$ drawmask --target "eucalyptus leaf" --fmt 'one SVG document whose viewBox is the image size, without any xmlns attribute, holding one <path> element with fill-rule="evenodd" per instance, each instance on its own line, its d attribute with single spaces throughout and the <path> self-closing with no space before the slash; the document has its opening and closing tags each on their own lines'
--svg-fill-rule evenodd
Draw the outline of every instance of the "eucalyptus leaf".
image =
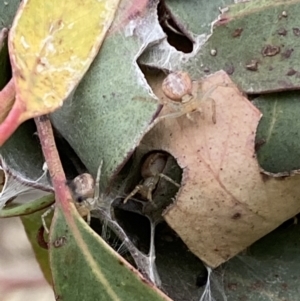
<svg viewBox="0 0 300 301">
<path fill-rule="evenodd" d="M 37 237 L 38 233 L 38 229 L 40 228 L 42 222 L 41 219 L 41 214 L 44 213 L 40 211 L 29 215 L 25 215 L 21 217 L 21 220 L 23 224 L 26 234 L 35 254 L 38 264 L 39 264 L 42 271 L 46 280 L 47 280 L 50 285 L 52 285 L 52 278 L 50 266 L 49 261 L 49 257 L 48 250 L 45 249 L 41 247 L 38 241 Z"/>
<path fill-rule="evenodd" d="M 228 7 L 228 10 L 221 15 L 219 20 L 214 25 L 212 35 L 204 46 L 194 58 L 188 62 L 183 69 L 190 72 L 192 76 L 198 78 L 222 69 L 226 71 L 240 88 L 247 93 L 258 93 L 274 91 L 290 90 L 299 88 L 299 71 L 297 67 L 300 46 L 300 30 L 298 20 L 298 16 L 300 12 L 300 1 L 262 0 L 255 0 L 236 4 Z"/>
<path fill-rule="evenodd" d="M 3 218 L 18 216 L 28 215 L 41 210 L 48 207 L 53 204 L 55 200 L 53 194 L 50 194 L 40 197 L 39 198 L 36 192 L 35 193 L 31 193 L 31 195 L 35 194 L 35 198 L 33 195 L 31 201 L 27 201 L 26 203 L 20 205 L 16 205 L 10 204 L 0 211 L 0 217 Z M 22 195 L 18 195 L 22 198 L 25 197 Z"/>
<path fill-rule="evenodd" d="M 113 19 L 120 0 L 98 1 L 88 0 L 83 3 L 79 0 L 65 3 L 58 1 L 52 6 L 38 0 L 28 0 L 22 2 L 17 12 L 8 37 L 9 52 L 13 76 L 13 85 L 16 96 L 15 101 L 7 116 L 0 124 L 0 145 L 2 145 L 18 126 L 28 119 L 47 114 L 54 111 L 61 106 L 66 97 L 72 92 L 86 72 L 99 50 Z M 82 9 L 75 9 L 80 5 Z"/>
<path fill-rule="evenodd" d="M 86 223 L 78 214 L 74 206 L 72 206 L 67 214 L 62 212 L 60 208 L 56 206 L 55 212 L 51 228 L 49 247 L 51 265 L 56 297 L 67 301 L 92 300 L 120 300 L 125 301 L 138 300 L 166 300 L 172 301 L 151 284 L 144 279 L 120 256 L 103 241 L 102 238 L 93 232 Z"/>
<path fill-rule="evenodd" d="M 186 64 L 195 64 L 194 58 L 199 51 L 203 46 L 212 32 L 212 23 L 217 19 L 220 14 L 220 9 L 224 8 L 228 5 L 234 2 L 231 0 L 217 0 L 213 1 L 193 0 L 186 1 L 174 0 L 166 0 L 165 3 L 167 13 L 183 34 L 189 38 L 193 43 L 193 49 L 191 53 L 185 53 L 177 50 L 167 42 L 167 36 L 158 44 L 152 46 L 144 51 L 139 59 L 140 64 L 160 69 L 164 69 L 170 71 L 179 70 L 185 68 L 190 71 L 191 67 L 185 67 Z M 182 36 L 178 35 L 178 43 L 181 43 Z M 173 27 L 169 30 L 174 31 Z M 166 26 L 170 27 L 168 23 Z"/>
<path fill-rule="evenodd" d="M 38 137 L 35 133 L 36 129 L 32 121 L 28 121 L 18 128 L 12 137 L 0 148 L 0 152 L 2 159 L 2 168 L 14 176 L 21 184 L 25 184 L 32 187 L 47 191 L 52 191 L 52 186 L 47 178 L 43 169 L 44 163 L 45 162 Z"/>
<path fill-rule="evenodd" d="M 38 138 L 34 133 L 35 129 L 33 122 L 29 121 L 21 125 L 17 130 L 0 149 L 1 161 L 1 167 L 5 173 L 5 183 L 0 195 L 0 210 L 4 207 L 7 201 L 21 195 L 36 191 L 45 192 L 53 192 L 52 186 L 47 176 L 47 170 L 43 170 L 44 166 L 44 159 Z M 27 204 L 22 207 L 14 208 L 12 213 L 9 209 L 9 211 L 1 212 L 1 217 L 7 217 L 12 214 L 15 216 L 17 211 L 20 214 L 28 214 L 28 210 L 33 210 L 27 208 L 40 207 L 44 209 L 45 205 L 43 202 L 38 205 L 30 205 L 31 198 L 28 199 L 26 199 Z"/>
<path fill-rule="evenodd" d="M 233 0 L 217 0 L 213 1 L 197 0 L 190 0 L 186 1 L 176 0 L 166 0 L 165 4 L 175 20 L 186 30 L 190 33 L 197 34 L 209 34 L 211 30 L 211 25 L 212 21 L 216 20 L 220 13 L 219 9 L 225 8 L 228 5 L 233 3 Z"/>
<path fill-rule="evenodd" d="M 299 272 L 300 265 L 298 248 L 299 240 L 299 225 L 295 225 L 287 224 L 290 226 L 281 227 L 257 242 L 249 248 L 246 253 L 240 255 L 232 259 L 217 270 L 213 272 L 211 282 L 215 285 L 211 295 L 221 301 L 230 300 L 268 301 L 273 300 L 281 300 L 298 301 L 300 292 L 299 287 Z"/>
<path fill-rule="evenodd" d="M 11 0 L 7 1 L 3 1 L 0 6 L 0 27 L 1 29 L 5 27 L 7 28 L 11 25 L 16 12 L 20 4 L 20 1 L 18 0 Z"/>
<path fill-rule="evenodd" d="M 210 22 L 213 27 L 212 35 L 207 31 L 195 39 L 193 52 L 186 54 L 176 51 L 164 40 L 159 44 L 154 46 L 143 54 L 140 59 L 141 64 L 148 66 L 173 70 L 181 69 L 189 72 L 193 78 L 197 79 L 222 69 L 226 71 L 239 86 L 243 90 L 248 93 L 257 93 L 299 88 L 298 78 L 300 70 L 296 69 L 299 47 L 299 37 L 300 29 L 298 25 L 298 17 L 300 9 L 300 1 L 264 0 L 248 1 L 231 5 L 224 9 L 222 14 L 217 19 L 215 6 L 208 6 L 206 2 L 200 11 L 200 0 L 197 6 L 191 1 L 183 3 L 170 0 L 166 2 L 172 14 L 178 19 L 177 23 L 182 24 L 183 28 L 192 28 L 192 32 L 199 28 L 206 28 L 208 16 L 212 16 Z M 203 14 L 204 18 L 193 18 L 192 10 L 196 15 Z"/>
<path fill-rule="evenodd" d="M 265 171 L 273 173 L 289 173 L 300 169 L 300 151 L 299 147 L 300 143 L 300 136 L 299 129 L 300 125 L 298 116 L 300 111 L 299 100 L 300 94 L 297 90 L 296 92 L 285 92 L 267 95 L 262 95 L 254 100 L 253 102 L 259 109 L 262 112 L 263 116 L 259 124 L 256 137 L 257 153 L 258 160 L 261 166 Z"/>
<path fill-rule="evenodd" d="M 137 63 L 137 56 L 151 43 L 155 43 L 161 38 L 161 34 L 155 25 L 157 0 L 144 12 L 143 19 L 138 18 L 126 26 L 118 27 L 122 14 L 122 8 L 126 1 L 122 2 L 110 34 L 106 38 L 100 51 L 94 62 L 72 97 L 65 103 L 63 107 L 52 115 L 53 124 L 72 147 L 90 172 L 95 175 L 101 160 L 104 159 L 103 177 L 102 186 L 106 186 L 109 180 L 120 168 L 142 138 L 158 109 L 158 104 Z"/>
</svg>

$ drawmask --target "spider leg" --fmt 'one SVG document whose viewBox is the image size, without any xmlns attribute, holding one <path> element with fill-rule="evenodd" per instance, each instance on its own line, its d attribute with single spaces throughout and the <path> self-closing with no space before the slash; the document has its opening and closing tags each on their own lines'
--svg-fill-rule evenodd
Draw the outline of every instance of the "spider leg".
<svg viewBox="0 0 300 301">
<path fill-rule="evenodd" d="M 50 206 L 51 207 L 47 209 L 41 216 L 42 224 L 47 234 L 49 234 L 49 230 L 46 224 L 46 219 L 45 221 L 46 216 L 48 216 L 54 209 L 54 204 Z"/>
<path fill-rule="evenodd" d="M 198 93 L 197 98 L 203 99 L 201 100 L 204 101 L 211 99 L 211 97 L 210 97 L 213 92 L 219 87 L 228 87 L 232 86 L 232 84 L 224 83 L 219 83 L 221 84 L 216 84 L 209 88 L 202 96 L 200 95 L 198 95 L 202 93 L 201 90 L 198 90 Z"/>
<path fill-rule="evenodd" d="M 213 86 L 205 92 L 203 96 L 202 97 L 202 101 L 210 100 L 211 101 L 212 111 L 212 120 L 215 125 L 216 123 L 216 103 L 214 99 L 210 97 L 213 92 L 219 87 L 228 87 L 232 86 L 232 84 L 224 83 L 222 84 L 217 84 Z"/>
<path fill-rule="evenodd" d="M 149 187 L 147 194 L 147 200 L 151 202 L 153 202 L 152 195 L 152 193 L 155 188 L 156 187 Z"/>
<path fill-rule="evenodd" d="M 189 113 L 186 114 L 187 118 L 193 122 L 194 122 L 194 120 L 191 114 L 193 112 Z"/>
<path fill-rule="evenodd" d="M 160 116 L 159 116 L 154 120 L 153 125 L 153 126 L 166 119 L 175 119 L 180 117 L 186 114 L 186 113 L 183 109 L 182 111 L 182 107 L 176 106 L 174 110 L 173 106 L 172 105 L 171 107 L 169 104 L 164 104 L 164 106 L 170 107 L 172 108 L 170 113 L 166 113 Z"/>
<path fill-rule="evenodd" d="M 90 226 L 91 220 L 91 215 L 90 211 L 89 211 L 86 218 L 88 219 L 86 221 L 89 226 Z"/>
<path fill-rule="evenodd" d="M 143 185 L 137 185 L 131 193 L 124 199 L 123 203 L 126 204 L 129 199 L 131 198 L 142 189 Z"/>
<path fill-rule="evenodd" d="M 95 182 L 94 193 L 93 200 L 89 203 L 92 203 L 92 205 L 95 205 L 99 199 L 100 195 L 100 185 L 101 173 L 103 164 L 103 160 L 101 160 L 100 164 L 97 171 L 97 174 Z"/>
<path fill-rule="evenodd" d="M 160 177 L 171 183 L 177 187 L 181 188 L 180 187 L 180 184 L 179 184 L 169 177 L 162 173 L 160 173 L 159 176 Z"/>
<path fill-rule="evenodd" d="M 176 112 L 167 114 L 159 117 L 155 119 L 155 123 L 158 123 L 163 120 L 167 118 L 173 119 L 173 118 L 175 119 L 184 115 L 188 113 L 184 110 L 182 111 Z"/>
</svg>

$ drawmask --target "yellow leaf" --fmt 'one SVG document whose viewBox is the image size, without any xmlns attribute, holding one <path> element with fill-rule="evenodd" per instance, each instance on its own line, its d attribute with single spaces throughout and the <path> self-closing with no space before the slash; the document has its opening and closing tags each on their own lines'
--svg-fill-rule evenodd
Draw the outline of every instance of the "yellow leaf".
<svg viewBox="0 0 300 301">
<path fill-rule="evenodd" d="M 49 113 L 62 106 L 64 100 L 79 82 L 87 70 L 98 52 L 106 33 L 112 22 L 120 0 L 51 1 L 25 0 L 21 4 L 13 23 L 9 36 L 9 50 L 13 72 L 13 76 L 16 92 L 16 102 L 11 111 L 12 116 L 7 116 L 11 126 L 6 126 L 11 132 L 21 123 L 27 119 Z M 4 142 L 1 127 L 5 125 L 5 121 L 0 127 L 0 145 Z"/>
</svg>

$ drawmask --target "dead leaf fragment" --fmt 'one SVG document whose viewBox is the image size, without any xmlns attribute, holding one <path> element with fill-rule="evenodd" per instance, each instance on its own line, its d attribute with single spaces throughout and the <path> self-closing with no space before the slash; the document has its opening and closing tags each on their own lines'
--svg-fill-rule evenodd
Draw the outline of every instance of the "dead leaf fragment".
<svg viewBox="0 0 300 301">
<path fill-rule="evenodd" d="M 183 171 L 182 185 L 178 193 L 176 203 L 165 212 L 164 218 L 173 229 L 177 232 L 193 253 L 211 267 L 216 267 L 229 259 L 274 229 L 286 220 L 292 217 L 300 211 L 300 176 L 296 176 L 277 179 L 261 175 L 259 166 L 255 154 L 255 135 L 261 114 L 239 91 L 233 84 L 225 72 L 220 71 L 202 81 L 202 91 L 207 91 L 216 84 L 230 83 L 229 87 L 219 86 L 211 95 L 207 95 L 215 101 L 216 115 L 216 125 L 212 120 L 212 102 L 209 98 L 201 102 L 202 116 L 194 112 L 192 121 L 185 116 L 175 119 L 167 119 L 157 124 L 146 136 L 143 141 L 145 147 L 152 149 L 162 149 L 172 154 L 177 160 Z M 157 95 L 162 95 L 160 90 L 156 90 Z M 161 114 L 167 114 L 164 107 Z"/>
</svg>

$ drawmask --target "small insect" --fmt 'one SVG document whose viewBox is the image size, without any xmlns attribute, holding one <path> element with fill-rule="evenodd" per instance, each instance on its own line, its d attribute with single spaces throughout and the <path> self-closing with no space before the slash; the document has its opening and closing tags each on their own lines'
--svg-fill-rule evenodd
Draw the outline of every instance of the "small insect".
<svg viewBox="0 0 300 301">
<path fill-rule="evenodd" d="M 91 212 L 96 206 L 100 197 L 100 184 L 101 172 L 103 161 L 101 161 L 97 172 L 96 180 L 94 181 L 93 177 L 90 174 L 86 173 L 79 175 L 72 181 L 67 183 L 71 191 L 73 198 L 73 200 L 77 210 L 82 217 L 87 219 L 86 220 L 89 225 L 91 221 Z M 49 233 L 49 230 L 46 224 L 45 218 L 48 214 L 52 212 L 54 208 L 54 204 L 48 210 L 44 212 L 41 218 L 43 226 L 46 232 Z"/>
<path fill-rule="evenodd" d="M 211 100 L 212 104 L 212 120 L 215 125 L 216 121 L 216 107 L 215 100 L 209 97 L 215 89 L 220 86 L 229 86 L 226 84 L 219 84 L 212 87 L 200 98 L 199 91 L 199 86 L 198 82 L 193 82 L 187 72 L 179 71 L 175 71 L 177 72 L 170 73 L 164 80 L 162 84 L 162 89 L 164 93 L 171 101 L 164 102 L 163 105 L 170 107 L 173 112 L 159 117 L 157 118 L 157 122 L 163 119 L 168 118 L 177 118 L 181 116 L 186 115 L 188 119 L 193 120 L 191 114 L 197 111 L 202 113 L 200 106 L 200 101 Z"/>
<path fill-rule="evenodd" d="M 125 198 L 123 202 L 125 203 L 136 194 L 138 193 L 145 199 L 152 202 L 152 194 L 156 187 L 160 179 L 163 178 L 167 181 L 180 188 L 180 185 L 170 178 L 162 173 L 166 165 L 167 159 L 167 154 L 160 152 L 156 152 L 150 154 L 146 159 L 142 165 L 141 170 L 141 174 L 143 179 L 140 184 L 136 186 L 132 192 Z"/>
</svg>

